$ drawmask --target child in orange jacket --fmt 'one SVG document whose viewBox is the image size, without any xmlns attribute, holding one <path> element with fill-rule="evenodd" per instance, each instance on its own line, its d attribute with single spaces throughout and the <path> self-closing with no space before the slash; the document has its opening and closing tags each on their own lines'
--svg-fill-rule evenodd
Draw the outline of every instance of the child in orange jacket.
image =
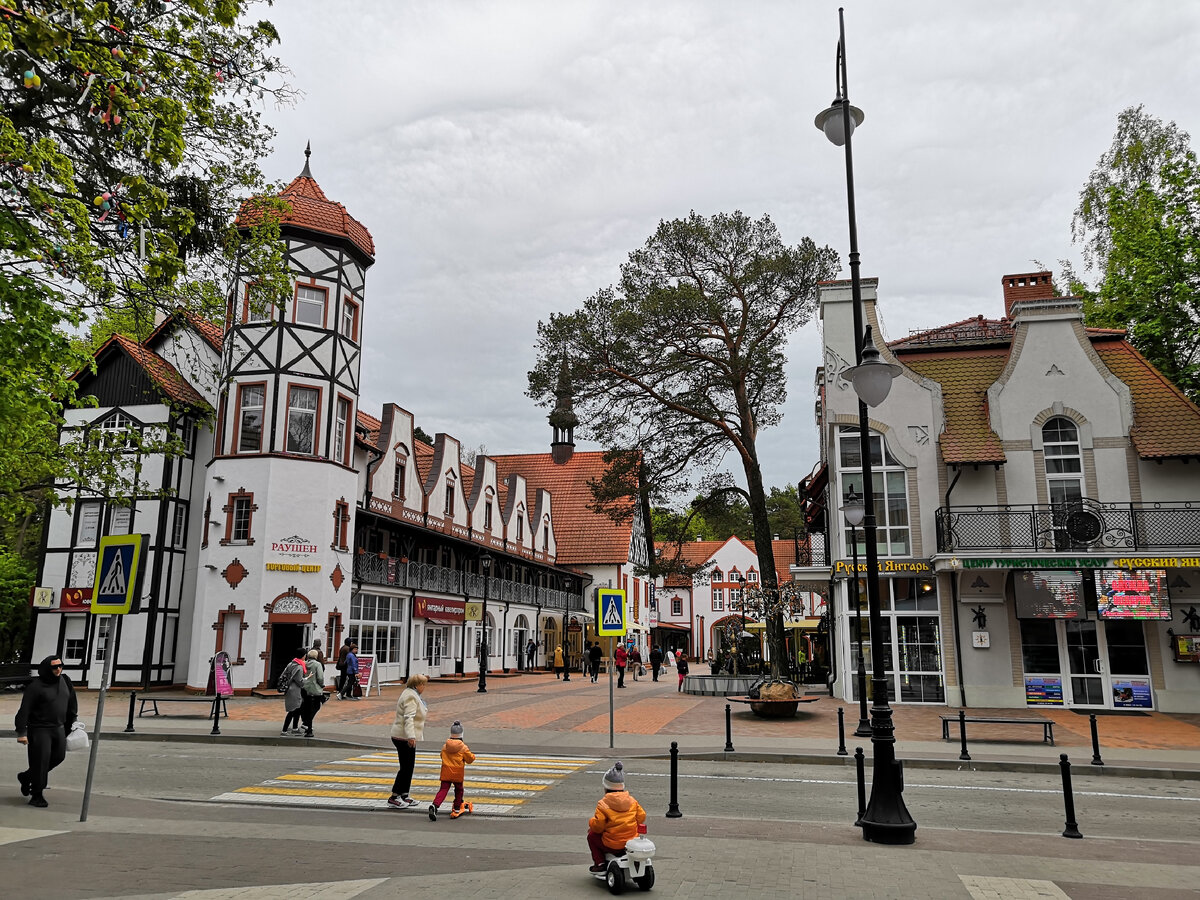
<svg viewBox="0 0 1200 900">
<path fill-rule="evenodd" d="M 450 735 L 441 750 L 440 788 L 428 810 L 428 816 L 431 821 L 436 821 L 439 807 L 453 784 L 455 795 L 451 816 L 452 819 L 473 811 L 473 803 L 463 800 L 464 790 L 465 765 L 473 763 L 476 757 L 463 740 L 464 728 L 458 720 L 451 725 Z"/>
<path fill-rule="evenodd" d="M 619 760 L 604 776 L 602 782 L 606 794 L 598 801 L 595 814 L 589 821 L 588 844 L 592 854 L 593 864 L 588 871 L 595 873 L 605 871 L 605 852 L 624 849 L 627 841 L 637 836 L 637 826 L 646 822 L 646 812 L 625 788 L 623 765 Z"/>
</svg>

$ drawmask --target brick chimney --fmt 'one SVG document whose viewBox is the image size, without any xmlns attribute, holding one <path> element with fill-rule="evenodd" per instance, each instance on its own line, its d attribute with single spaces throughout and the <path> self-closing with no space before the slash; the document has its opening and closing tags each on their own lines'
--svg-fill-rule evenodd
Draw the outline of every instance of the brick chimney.
<svg viewBox="0 0 1200 900">
<path fill-rule="evenodd" d="M 1033 273 L 1004 275 L 1002 279 L 1005 313 L 1008 318 L 1013 318 L 1012 309 L 1014 304 L 1025 301 L 1051 299 L 1055 296 L 1051 271 L 1042 271 Z"/>
</svg>

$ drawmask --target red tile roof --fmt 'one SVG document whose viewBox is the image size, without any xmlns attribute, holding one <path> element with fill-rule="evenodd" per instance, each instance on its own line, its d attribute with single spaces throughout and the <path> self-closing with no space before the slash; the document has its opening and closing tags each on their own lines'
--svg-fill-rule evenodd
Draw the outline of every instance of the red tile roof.
<svg viewBox="0 0 1200 900">
<path fill-rule="evenodd" d="M 117 345 L 136 362 L 171 401 L 194 408 L 211 409 L 207 401 L 183 376 L 171 363 L 134 341 L 117 333 L 97 353 L 98 357 L 105 347 Z"/>
<path fill-rule="evenodd" d="M 1139 455 L 1144 458 L 1164 458 L 1200 455 L 1200 409 L 1134 348 L 1125 340 L 1093 339 L 1093 346 L 1109 370 L 1129 387 L 1134 405 L 1134 422 L 1129 435 Z"/>
<path fill-rule="evenodd" d="M 370 260 L 374 261 L 375 251 L 373 239 L 368 229 L 350 215 L 342 204 L 328 200 L 314 178 L 307 174 L 300 174 L 281 192 L 280 197 L 288 202 L 291 210 L 280 217 L 281 225 L 290 225 L 318 233 L 346 238 Z M 260 221 L 263 211 L 260 203 L 254 198 L 242 203 L 235 223 L 240 227 L 249 227 Z"/>
<path fill-rule="evenodd" d="M 986 392 L 1003 372 L 1011 352 L 1012 328 L 1009 319 L 989 320 L 980 316 L 890 342 L 887 346 L 907 368 L 942 385 L 946 430 L 938 440 L 946 463 L 1004 463 L 1005 456 L 998 437 L 991 427 Z M 1200 455 L 1200 409 L 1190 401 L 1127 342 L 1122 329 L 1085 328 L 1091 343 L 1109 370 L 1129 386 L 1134 404 L 1134 425 L 1129 436 L 1143 459 Z"/>
<path fill-rule="evenodd" d="M 677 546 L 680 560 L 689 567 L 697 567 L 709 561 L 728 541 L 690 541 L 680 545 L 673 545 L 663 548 L 664 556 L 674 554 Z M 772 540 L 772 550 L 778 584 L 793 580 L 789 568 L 795 560 L 795 547 L 792 540 Z M 692 577 L 673 573 L 665 579 L 666 587 L 691 587 Z M 745 546 L 757 555 L 753 541 L 741 541 Z M 801 553 L 807 547 L 808 539 L 804 538 L 801 542 Z M 735 540 L 742 540 L 734 535 Z"/>
<path fill-rule="evenodd" d="M 219 353 L 223 351 L 223 328 L 191 311 L 178 307 L 173 316 L 166 317 L 146 338 L 143 344 L 150 346 L 158 336 L 170 328 L 175 321 L 182 320 L 192 327 L 210 347 Z"/>
<path fill-rule="evenodd" d="M 551 492 L 555 537 L 557 544 L 556 562 L 560 565 L 584 565 L 623 564 L 628 561 L 632 534 L 632 520 L 615 522 L 605 514 L 593 511 L 590 507 L 593 500 L 589 482 L 601 478 L 606 468 L 603 451 L 576 451 L 566 464 L 555 465 L 549 453 L 490 456 L 497 464 L 497 478 L 501 485 L 511 473 L 525 476 L 528 490 L 536 496 L 536 489 L 543 488 Z"/>
</svg>

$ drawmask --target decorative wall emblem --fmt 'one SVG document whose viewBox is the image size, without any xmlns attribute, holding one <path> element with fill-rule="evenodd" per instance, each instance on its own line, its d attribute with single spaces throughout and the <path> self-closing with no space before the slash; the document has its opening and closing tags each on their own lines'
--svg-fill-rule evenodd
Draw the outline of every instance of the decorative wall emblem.
<svg viewBox="0 0 1200 900">
<path fill-rule="evenodd" d="M 984 607 L 982 605 L 972 610 L 973 616 L 973 621 L 977 624 L 980 629 L 986 628 L 987 620 L 987 613 Z"/>
<path fill-rule="evenodd" d="M 301 596 L 294 594 L 286 594 L 276 599 L 271 608 L 271 612 L 275 614 L 308 614 L 310 610 L 307 601 Z"/>
<path fill-rule="evenodd" d="M 339 562 L 329 577 L 334 588 L 335 593 L 339 591 L 341 586 L 344 582 L 345 578 L 344 573 Z"/>
<path fill-rule="evenodd" d="M 225 579 L 232 589 L 236 589 L 241 582 L 249 575 L 248 571 L 236 557 L 221 573 L 223 578 Z"/>
<path fill-rule="evenodd" d="M 929 427 L 922 425 L 909 425 L 908 429 L 913 440 L 918 445 L 927 445 L 929 442 Z"/>
<path fill-rule="evenodd" d="M 1181 613 L 1184 622 L 1189 629 L 1193 631 L 1200 631 L 1200 617 L 1195 606 L 1193 606 L 1188 610 Z"/>
<path fill-rule="evenodd" d="M 843 391 L 852 387 L 851 383 L 843 377 L 843 373 L 853 365 L 841 357 L 830 348 L 825 347 L 825 363 L 826 381 L 833 384 Z"/>
<path fill-rule="evenodd" d="M 1045 373 L 1047 377 L 1053 375 L 1065 376 L 1065 372 L 1064 372 L 1054 363 L 1049 370 Z"/>
</svg>

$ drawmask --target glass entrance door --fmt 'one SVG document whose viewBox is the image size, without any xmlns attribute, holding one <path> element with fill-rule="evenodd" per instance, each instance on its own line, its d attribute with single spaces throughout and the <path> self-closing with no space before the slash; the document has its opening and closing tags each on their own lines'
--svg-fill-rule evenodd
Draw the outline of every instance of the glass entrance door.
<svg viewBox="0 0 1200 900">
<path fill-rule="evenodd" d="M 1089 620 L 1064 620 L 1066 646 L 1070 677 L 1070 703 L 1074 706 L 1104 706 L 1107 693 L 1105 689 L 1106 679 L 1097 631 L 1097 622 Z"/>
</svg>

